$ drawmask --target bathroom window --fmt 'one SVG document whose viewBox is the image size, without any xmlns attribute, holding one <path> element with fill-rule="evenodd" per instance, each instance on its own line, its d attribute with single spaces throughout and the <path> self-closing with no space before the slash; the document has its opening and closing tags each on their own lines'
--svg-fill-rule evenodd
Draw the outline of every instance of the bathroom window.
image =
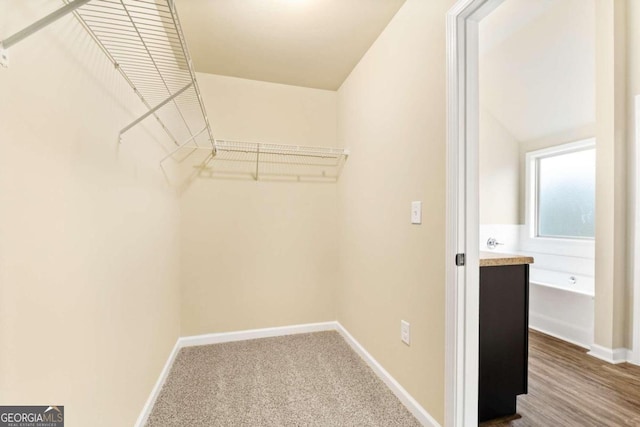
<svg viewBox="0 0 640 427">
<path fill-rule="evenodd" d="M 576 239 L 593 239 L 595 227 L 595 163 L 596 159 L 595 140 L 591 139 L 527 153 L 527 177 L 529 194 L 527 210 L 532 237 Z"/>
</svg>

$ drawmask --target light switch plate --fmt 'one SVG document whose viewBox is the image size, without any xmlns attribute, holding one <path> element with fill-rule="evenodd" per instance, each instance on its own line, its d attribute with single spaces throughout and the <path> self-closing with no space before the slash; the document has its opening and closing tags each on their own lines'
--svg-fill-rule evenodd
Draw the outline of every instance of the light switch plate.
<svg viewBox="0 0 640 427">
<path fill-rule="evenodd" d="M 411 204 L 411 223 L 414 224 L 421 224 L 422 220 L 422 202 L 420 201 L 413 201 Z"/>
</svg>

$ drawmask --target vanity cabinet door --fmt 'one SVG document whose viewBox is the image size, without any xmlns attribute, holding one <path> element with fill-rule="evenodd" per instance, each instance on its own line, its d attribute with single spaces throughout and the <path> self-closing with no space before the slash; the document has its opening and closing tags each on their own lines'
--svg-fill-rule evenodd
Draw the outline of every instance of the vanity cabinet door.
<svg viewBox="0 0 640 427">
<path fill-rule="evenodd" d="M 516 395 L 527 393 L 528 359 L 528 316 L 529 264 L 524 265 L 480 267 L 480 279 L 479 394 L 479 417 L 481 421 L 516 413 Z"/>
</svg>

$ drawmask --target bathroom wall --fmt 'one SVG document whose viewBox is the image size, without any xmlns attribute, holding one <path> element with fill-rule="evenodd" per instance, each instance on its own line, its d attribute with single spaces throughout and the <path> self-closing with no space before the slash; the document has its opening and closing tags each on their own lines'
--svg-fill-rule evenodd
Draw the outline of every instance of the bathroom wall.
<svg viewBox="0 0 640 427">
<path fill-rule="evenodd" d="M 518 203 L 520 194 L 519 143 L 511 133 L 485 108 L 481 106 L 479 117 L 479 215 L 480 224 L 479 233 L 480 250 L 489 250 L 486 245 L 489 238 L 496 239 L 500 244 L 494 251 L 510 253 L 518 252 L 521 229 L 518 221 L 520 208 Z M 481 86 L 481 97 L 483 89 L 489 89 Z"/>
<path fill-rule="evenodd" d="M 596 146 L 598 160 L 596 166 L 596 257 L 595 266 L 596 288 L 595 323 L 595 343 L 607 352 L 628 346 L 626 324 L 627 269 L 625 264 L 627 259 L 627 153 L 627 71 L 627 2 L 623 0 L 596 1 L 597 78 L 596 85 L 597 100 L 596 107 Z"/>
<path fill-rule="evenodd" d="M 479 200 L 479 216 L 480 224 L 518 224 L 519 217 L 519 192 L 520 188 L 519 157 L 519 143 L 515 138 L 498 120 L 490 111 L 481 107 L 479 118 L 479 187 L 480 191 Z M 480 94 L 482 98 L 482 88 Z"/>
</svg>

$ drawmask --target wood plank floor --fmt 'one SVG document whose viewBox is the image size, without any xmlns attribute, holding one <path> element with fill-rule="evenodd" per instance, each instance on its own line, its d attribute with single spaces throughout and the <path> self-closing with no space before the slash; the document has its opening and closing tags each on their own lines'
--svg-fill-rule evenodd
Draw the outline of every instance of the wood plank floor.
<svg viewBox="0 0 640 427">
<path fill-rule="evenodd" d="M 628 364 L 611 365 L 587 355 L 585 349 L 535 331 L 530 331 L 529 360 L 529 394 L 518 397 L 517 408 L 519 413 L 513 417 L 481 423 L 482 427 L 510 426 L 515 427 L 575 426 L 586 427 L 640 426 L 640 367 Z"/>
</svg>

